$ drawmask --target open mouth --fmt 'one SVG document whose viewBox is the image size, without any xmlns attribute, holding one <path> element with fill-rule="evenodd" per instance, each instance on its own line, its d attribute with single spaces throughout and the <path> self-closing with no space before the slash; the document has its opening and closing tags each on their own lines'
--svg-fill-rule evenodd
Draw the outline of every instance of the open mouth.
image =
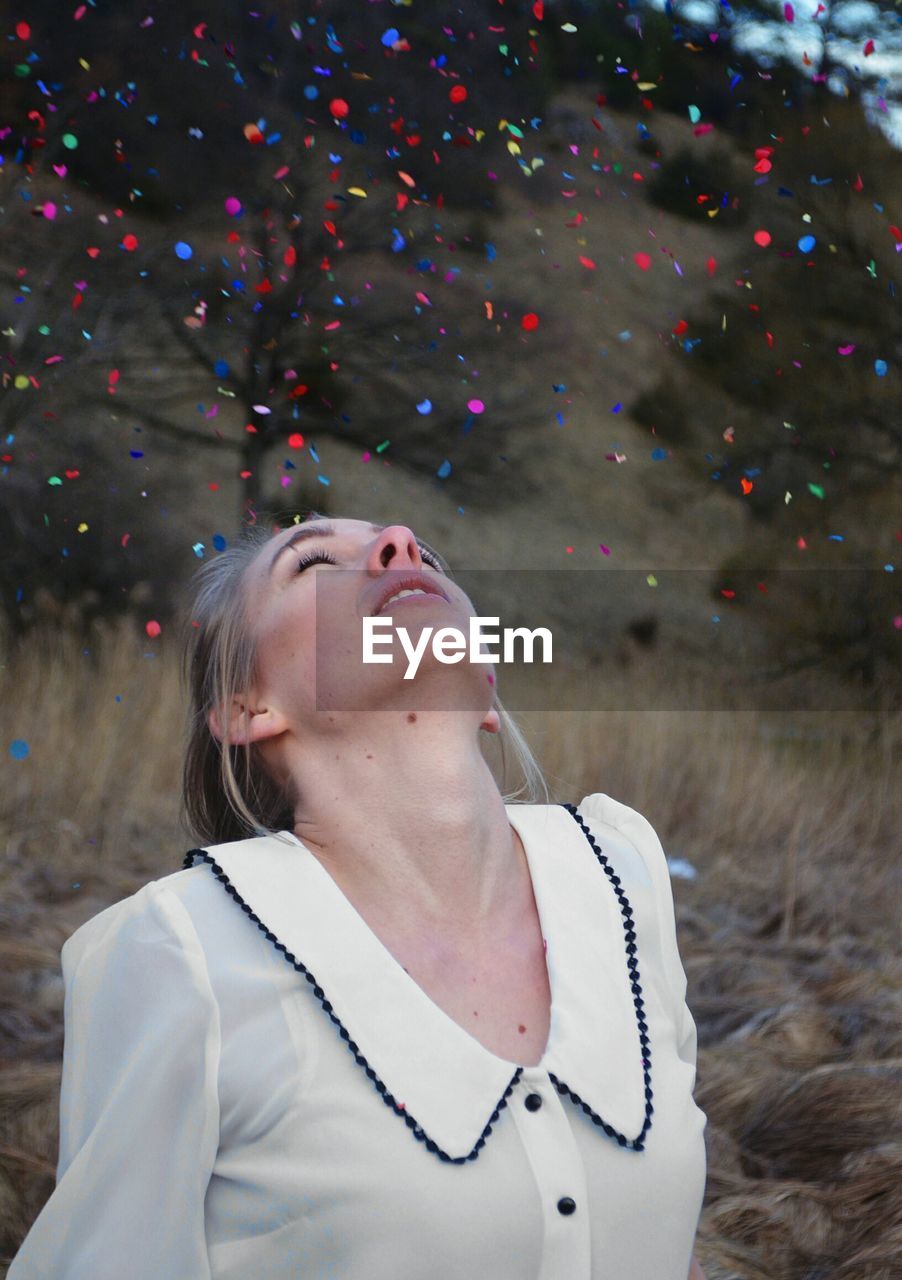
<svg viewBox="0 0 902 1280">
<path fill-rule="evenodd" d="M 398 583 L 384 596 L 375 612 L 379 614 L 389 605 L 401 600 L 419 600 L 437 597 L 447 602 L 448 596 L 428 579 L 424 579 L 422 575 L 410 575 Z"/>
</svg>

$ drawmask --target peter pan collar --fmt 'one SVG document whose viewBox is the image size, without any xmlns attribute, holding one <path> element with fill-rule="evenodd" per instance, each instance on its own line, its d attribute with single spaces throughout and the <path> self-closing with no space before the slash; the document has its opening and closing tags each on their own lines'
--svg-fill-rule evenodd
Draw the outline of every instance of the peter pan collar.
<svg viewBox="0 0 902 1280">
<path fill-rule="evenodd" d="M 539 1065 L 527 1068 L 496 1056 L 455 1022 L 427 996 L 373 932 L 317 858 L 290 831 L 189 851 L 184 867 L 206 861 L 237 904 L 307 981 L 340 1035 L 385 1102 L 438 1157 L 458 1163 L 476 1158 L 524 1070 L 546 1072 L 556 1088 L 620 1145 L 641 1152 L 651 1121 L 650 1051 L 637 964 L 633 912 L 613 868 L 572 805 L 507 804 L 507 814 L 525 849 L 544 939 L 552 1000 L 549 1038 Z"/>
</svg>

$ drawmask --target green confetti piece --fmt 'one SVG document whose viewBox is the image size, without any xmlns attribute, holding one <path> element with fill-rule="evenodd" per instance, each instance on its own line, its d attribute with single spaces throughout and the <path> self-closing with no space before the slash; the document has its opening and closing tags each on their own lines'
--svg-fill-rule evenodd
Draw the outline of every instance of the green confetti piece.
<svg viewBox="0 0 902 1280">
<path fill-rule="evenodd" d="M 822 486 L 809 482 L 807 486 L 810 492 L 819 499 L 823 499 L 825 495 L 824 489 Z"/>
</svg>

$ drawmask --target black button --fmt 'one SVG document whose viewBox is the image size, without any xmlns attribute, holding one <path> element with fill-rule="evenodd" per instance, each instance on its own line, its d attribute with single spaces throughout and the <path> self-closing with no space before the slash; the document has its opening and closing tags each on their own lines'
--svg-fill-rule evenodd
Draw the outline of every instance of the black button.
<svg viewBox="0 0 902 1280">
<path fill-rule="evenodd" d="M 557 1206 L 559 1212 L 563 1215 L 568 1215 L 575 1212 L 576 1206 L 575 1202 L 570 1196 L 559 1199 Z"/>
<path fill-rule="evenodd" d="M 542 1097 L 536 1093 L 531 1093 L 525 1100 L 525 1105 L 527 1109 L 533 1112 L 539 1109 L 542 1104 Z"/>
</svg>

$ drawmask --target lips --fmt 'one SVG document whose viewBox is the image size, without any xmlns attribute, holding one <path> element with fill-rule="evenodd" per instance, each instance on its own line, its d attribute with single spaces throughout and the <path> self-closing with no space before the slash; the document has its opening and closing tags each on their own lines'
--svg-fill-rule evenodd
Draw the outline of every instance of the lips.
<svg viewBox="0 0 902 1280">
<path fill-rule="evenodd" d="M 407 574 L 383 588 L 375 614 L 380 613 L 392 596 L 406 589 L 419 589 L 425 592 L 439 597 L 447 601 L 448 596 L 435 582 L 430 576 L 416 573 Z"/>
</svg>

